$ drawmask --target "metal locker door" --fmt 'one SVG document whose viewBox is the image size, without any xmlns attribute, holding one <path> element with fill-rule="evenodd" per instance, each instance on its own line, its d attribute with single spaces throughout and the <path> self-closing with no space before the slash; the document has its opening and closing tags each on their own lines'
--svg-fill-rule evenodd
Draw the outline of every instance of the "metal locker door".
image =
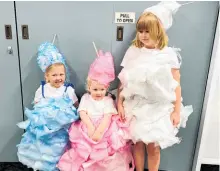
<svg viewBox="0 0 220 171">
<path fill-rule="evenodd" d="M 38 67 L 36 61 L 36 54 L 38 46 L 45 41 L 52 41 L 54 34 L 57 34 L 57 40 L 56 42 L 59 48 L 64 54 L 67 60 L 71 74 L 70 80 L 75 85 L 77 94 L 81 96 L 85 91 L 85 83 L 89 67 L 89 66 L 96 56 L 92 43 L 94 41 L 98 49 L 102 49 L 107 51 L 111 51 L 112 23 L 112 14 L 113 10 L 110 2 L 15 2 L 16 6 L 18 26 L 18 32 L 21 63 L 21 71 L 23 90 L 24 106 L 30 106 L 34 96 L 34 94 L 40 83 L 43 78 L 42 73 Z M 22 39 L 22 25 L 28 25 L 29 35 L 29 39 Z"/>
<path fill-rule="evenodd" d="M 181 7 L 174 17 L 173 25 L 168 32 L 170 46 L 174 46 L 182 49 L 181 54 L 183 61 L 181 72 L 182 95 L 184 100 L 184 104 L 188 105 L 192 104 L 194 109 L 193 113 L 189 118 L 186 128 L 180 130 L 179 136 L 183 138 L 182 142 L 178 145 L 168 148 L 162 151 L 160 169 L 170 171 L 191 171 L 195 147 L 197 139 L 198 129 L 202 109 L 205 90 L 211 55 L 215 31 L 217 15 L 218 15 L 218 2 L 193 2 L 195 3 Z M 124 26 L 124 37 L 122 42 L 116 40 L 116 34 L 113 32 L 112 50 L 113 54 L 117 60 L 117 74 L 120 70 L 120 64 L 125 52 L 135 37 L 135 24 L 114 24 L 114 29 L 115 31 L 117 26 Z M 136 12 L 136 21 L 144 9 L 159 2 L 114 2 L 114 12 Z"/>
<path fill-rule="evenodd" d="M 0 91 L 1 96 L 0 101 L 0 158 L 0 162 L 17 162 L 17 154 L 16 156 L 17 150 L 16 145 L 20 142 L 21 136 L 23 131 L 15 125 L 23 120 L 22 102 L 21 93 L 20 77 L 19 66 L 19 61 L 17 47 L 17 42 L 16 29 L 14 7 L 14 1 L 10 2 L 0 2 L 0 10 L 2 14 L 0 18 L 0 63 L 1 67 L 0 68 L 0 78 L 1 82 Z"/>
</svg>

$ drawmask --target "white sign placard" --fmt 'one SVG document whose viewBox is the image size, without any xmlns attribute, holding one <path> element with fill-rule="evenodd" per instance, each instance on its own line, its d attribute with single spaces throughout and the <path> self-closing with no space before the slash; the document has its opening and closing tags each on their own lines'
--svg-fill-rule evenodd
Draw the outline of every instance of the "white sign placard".
<svg viewBox="0 0 220 171">
<path fill-rule="evenodd" d="M 115 23 L 135 23 L 135 12 L 115 12 Z"/>
</svg>

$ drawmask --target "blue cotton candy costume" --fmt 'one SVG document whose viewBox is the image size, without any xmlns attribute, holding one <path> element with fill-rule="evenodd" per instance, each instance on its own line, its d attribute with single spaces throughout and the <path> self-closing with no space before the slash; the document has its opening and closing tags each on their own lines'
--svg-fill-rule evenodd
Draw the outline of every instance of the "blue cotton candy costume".
<svg viewBox="0 0 220 171">
<path fill-rule="evenodd" d="M 71 123 L 79 119 L 76 109 L 73 105 L 74 101 L 69 92 L 75 93 L 72 84 L 66 83 L 61 87 L 60 87 L 59 91 L 63 92 L 62 95 L 55 97 L 51 96 L 51 98 L 47 93 L 47 89 L 50 88 L 49 83 L 42 81 L 41 85 L 39 89 L 42 94 L 42 98 L 40 98 L 38 102 L 33 105 L 33 110 L 25 109 L 25 114 L 28 118 L 26 121 L 18 123 L 18 126 L 23 129 L 25 129 L 25 133 L 22 136 L 21 142 L 17 145 L 18 149 L 17 155 L 20 162 L 35 170 L 50 171 L 54 171 L 58 170 L 56 167 L 57 162 L 59 161 L 60 157 L 64 152 L 68 145 L 68 130 Z M 66 68 L 66 64 L 63 55 L 59 51 L 52 43 L 43 43 L 38 50 L 38 54 L 37 61 L 40 68 L 45 72 L 46 68 L 51 65 L 55 63 L 63 63 Z"/>
</svg>

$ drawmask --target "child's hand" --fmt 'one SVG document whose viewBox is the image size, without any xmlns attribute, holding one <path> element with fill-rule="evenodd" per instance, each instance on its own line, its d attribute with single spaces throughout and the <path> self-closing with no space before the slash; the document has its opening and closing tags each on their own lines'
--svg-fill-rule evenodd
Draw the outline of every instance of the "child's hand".
<svg viewBox="0 0 220 171">
<path fill-rule="evenodd" d="M 91 138 L 93 135 L 95 131 L 95 127 L 93 126 L 89 126 L 91 127 L 87 127 L 88 131 L 88 136 Z"/>
<path fill-rule="evenodd" d="M 77 101 L 73 104 L 75 108 L 78 108 L 79 106 L 79 102 Z"/>
<path fill-rule="evenodd" d="M 176 127 L 177 127 L 180 122 L 180 114 L 174 111 L 175 112 L 172 112 L 170 116 L 171 122 L 175 128 Z"/>
<path fill-rule="evenodd" d="M 118 105 L 118 113 L 120 117 L 120 120 L 123 122 L 125 122 L 126 118 L 125 120 L 125 113 L 123 105 L 119 104 Z"/>
<path fill-rule="evenodd" d="M 95 131 L 95 132 L 91 138 L 93 139 L 91 140 L 98 142 L 102 137 L 102 133 L 101 133 L 97 131 Z"/>
</svg>

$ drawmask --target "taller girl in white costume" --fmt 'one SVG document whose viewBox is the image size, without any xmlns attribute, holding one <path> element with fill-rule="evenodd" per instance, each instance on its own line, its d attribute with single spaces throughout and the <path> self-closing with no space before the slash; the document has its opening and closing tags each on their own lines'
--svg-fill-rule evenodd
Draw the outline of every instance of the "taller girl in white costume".
<svg viewBox="0 0 220 171">
<path fill-rule="evenodd" d="M 172 15 L 181 5 L 173 1 L 171 2 L 162 2 L 155 6 L 148 8 L 144 12 L 139 18 L 136 25 L 137 33 L 136 37 L 131 47 L 129 47 L 121 64 L 124 67 L 120 73 L 119 76 L 121 83 L 119 87 L 118 110 L 122 120 L 126 120 L 131 121 L 131 131 L 132 139 L 135 144 L 134 149 L 134 154 L 136 169 L 138 171 L 144 171 L 144 166 L 145 144 L 148 152 L 148 167 L 150 171 L 158 171 L 160 160 L 160 148 L 166 148 L 180 142 L 180 139 L 176 136 L 179 126 L 185 127 L 188 117 L 192 112 L 192 106 L 184 107 L 181 102 L 180 71 L 181 60 L 180 56 L 175 49 L 167 46 L 168 42 L 168 38 L 165 31 L 167 29 L 172 25 Z"/>
</svg>

